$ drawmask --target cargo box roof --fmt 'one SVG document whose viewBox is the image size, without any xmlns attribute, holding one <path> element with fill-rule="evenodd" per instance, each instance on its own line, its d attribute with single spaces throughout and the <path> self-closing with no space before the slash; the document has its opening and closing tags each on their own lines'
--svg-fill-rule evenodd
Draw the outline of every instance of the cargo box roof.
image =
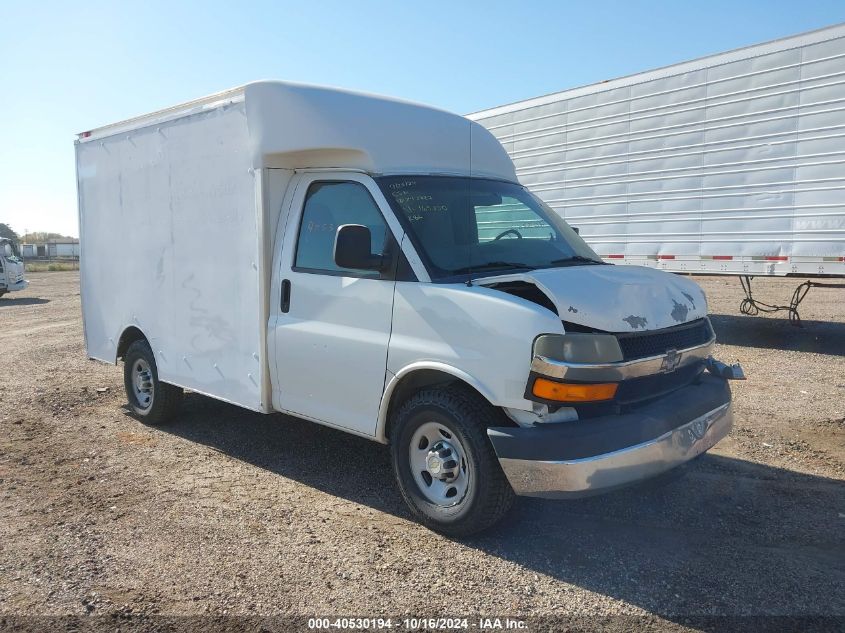
<svg viewBox="0 0 845 633">
<path fill-rule="evenodd" d="M 78 143 L 102 141 L 116 135 L 131 135 L 132 131 L 238 103 L 245 105 L 254 167 L 298 168 L 319 167 L 338 167 L 359 169 L 373 173 L 456 173 L 516 180 L 513 164 L 501 145 L 484 127 L 461 116 L 428 106 L 391 98 L 331 88 L 276 81 L 260 81 L 79 134 Z"/>
</svg>

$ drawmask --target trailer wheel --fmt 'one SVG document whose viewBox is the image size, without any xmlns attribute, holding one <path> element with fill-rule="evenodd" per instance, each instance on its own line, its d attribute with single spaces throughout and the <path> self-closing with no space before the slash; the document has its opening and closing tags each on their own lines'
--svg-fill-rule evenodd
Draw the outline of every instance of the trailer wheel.
<svg viewBox="0 0 845 633">
<path fill-rule="evenodd" d="M 486 425 L 494 418 L 494 410 L 485 400 L 473 392 L 457 387 L 427 388 L 412 396 L 401 408 L 396 416 L 391 434 L 391 449 L 394 472 L 403 498 L 416 517 L 429 528 L 450 536 L 467 536 L 494 525 L 509 509 L 514 499 L 514 493 L 503 472 L 486 433 Z"/>
<path fill-rule="evenodd" d="M 124 356 L 124 383 L 129 405 L 134 414 L 145 423 L 152 425 L 159 425 L 168 422 L 178 411 L 183 395 L 181 388 L 159 381 L 154 354 L 146 340 L 137 340 L 130 345 Z"/>
</svg>

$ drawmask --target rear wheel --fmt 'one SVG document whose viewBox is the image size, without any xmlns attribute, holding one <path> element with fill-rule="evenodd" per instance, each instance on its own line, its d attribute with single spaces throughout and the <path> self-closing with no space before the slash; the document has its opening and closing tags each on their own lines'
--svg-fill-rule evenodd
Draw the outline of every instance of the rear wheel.
<svg viewBox="0 0 845 633">
<path fill-rule="evenodd" d="M 495 410 L 482 398 L 473 392 L 459 387 L 424 389 L 410 398 L 400 409 L 395 419 L 391 434 L 391 449 L 394 472 L 403 497 L 415 516 L 429 528 L 451 536 L 464 536 L 481 531 L 493 525 L 507 512 L 513 501 L 514 493 L 503 472 L 486 433 L 487 424 L 495 418 Z"/>
<path fill-rule="evenodd" d="M 129 405 L 135 415 L 147 424 L 156 425 L 167 423 L 178 411 L 183 393 L 181 388 L 159 381 L 154 355 L 146 340 L 137 340 L 130 345 L 124 356 L 124 383 Z"/>
</svg>

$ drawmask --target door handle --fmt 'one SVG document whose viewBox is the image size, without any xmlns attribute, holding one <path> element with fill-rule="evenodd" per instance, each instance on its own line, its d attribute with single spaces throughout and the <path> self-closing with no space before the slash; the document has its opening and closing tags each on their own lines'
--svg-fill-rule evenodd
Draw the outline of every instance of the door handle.
<svg viewBox="0 0 845 633">
<path fill-rule="evenodd" d="M 289 312 L 290 306 L 291 284 L 290 280 L 286 279 L 282 281 L 281 294 L 281 312 L 285 313 Z"/>
</svg>

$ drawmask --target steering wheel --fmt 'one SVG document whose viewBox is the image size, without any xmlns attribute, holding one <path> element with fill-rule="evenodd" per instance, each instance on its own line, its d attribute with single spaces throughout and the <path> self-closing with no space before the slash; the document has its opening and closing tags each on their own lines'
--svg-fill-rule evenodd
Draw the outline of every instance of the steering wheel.
<svg viewBox="0 0 845 633">
<path fill-rule="evenodd" d="M 493 239 L 496 241 L 504 237 L 509 234 L 513 234 L 519 239 L 524 239 L 520 232 L 516 229 L 511 228 L 501 233 Z"/>
</svg>

